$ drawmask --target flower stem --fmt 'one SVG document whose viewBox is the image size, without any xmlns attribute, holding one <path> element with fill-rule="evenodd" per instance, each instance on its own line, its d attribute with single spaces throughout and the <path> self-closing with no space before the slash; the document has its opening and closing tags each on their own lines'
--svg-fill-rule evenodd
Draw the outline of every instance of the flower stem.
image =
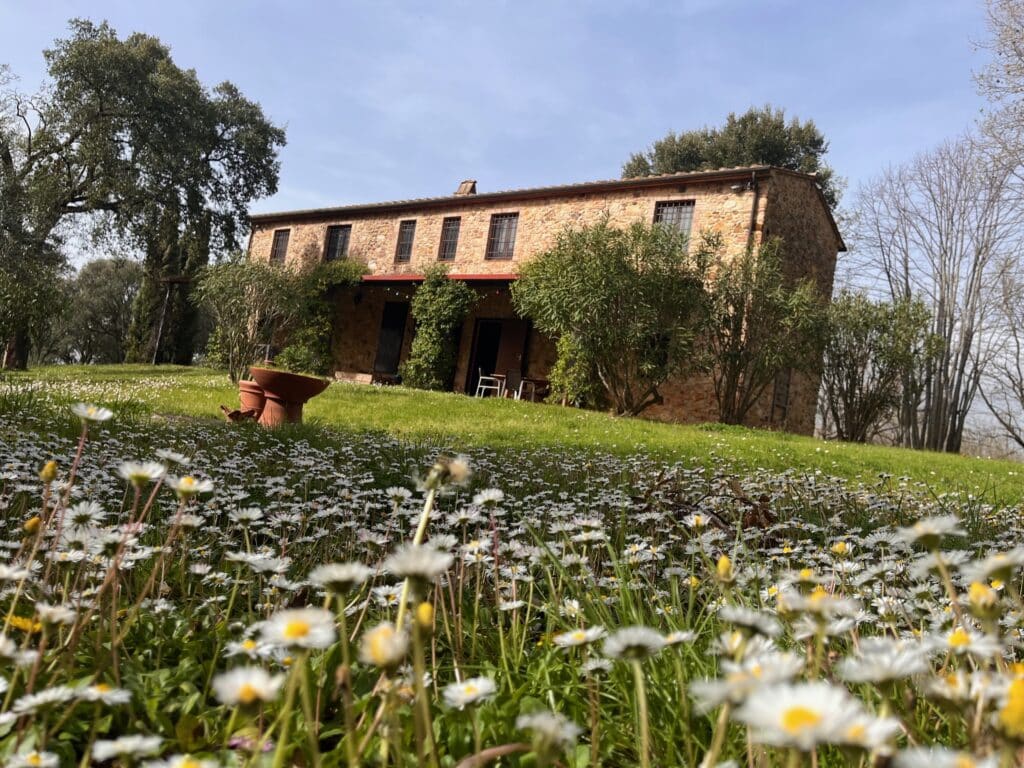
<svg viewBox="0 0 1024 768">
<path fill-rule="evenodd" d="M 640 660 L 635 659 L 631 662 L 633 670 L 637 705 L 639 736 L 639 756 L 641 768 L 650 768 L 650 738 L 648 716 L 648 708 L 645 681 Z"/>
</svg>

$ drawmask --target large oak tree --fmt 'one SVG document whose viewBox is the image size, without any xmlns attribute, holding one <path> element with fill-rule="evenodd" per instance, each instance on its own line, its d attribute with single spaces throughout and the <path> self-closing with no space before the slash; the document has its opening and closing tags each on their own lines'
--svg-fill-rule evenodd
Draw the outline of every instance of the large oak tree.
<svg viewBox="0 0 1024 768">
<path fill-rule="evenodd" d="M 109 25 L 74 19 L 70 34 L 44 53 L 50 80 L 36 96 L 20 94 L 6 77 L 0 107 L 0 217 L 4 225 L 0 245 L 0 330 L 9 340 L 8 364 L 25 365 L 33 320 L 29 307 L 45 312 L 46 286 L 61 263 L 59 235 L 68 219 L 86 218 L 94 231 L 114 236 L 145 256 L 145 279 L 136 307 L 132 336 L 136 357 L 188 363 L 192 355 L 194 311 L 190 302 L 190 284 L 212 252 L 236 247 L 250 201 L 276 191 L 279 170 L 278 153 L 285 134 L 265 117 L 260 107 L 227 81 L 208 90 L 192 70 L 180 68 L 173 60 L 169 49 L 155 37 L 136 33 L 121 39 Z"/>
</svg>

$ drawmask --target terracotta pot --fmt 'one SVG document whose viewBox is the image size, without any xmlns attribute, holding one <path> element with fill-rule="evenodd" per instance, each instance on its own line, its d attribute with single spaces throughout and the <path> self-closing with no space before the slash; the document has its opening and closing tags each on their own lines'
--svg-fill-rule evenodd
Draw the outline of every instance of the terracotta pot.
<svg viewBox="0 0 1024 768">
<path fill-rule="evenodd" d="M 266 401 L 259 419 L 261 425 L 271 427 L 286 423 L 301 423 L 303 405 L 310 399 L 325 390 L 330 382 L 323 379 L 268 368 L 250 368 L 250 372 L 257 384 L 262 388 Z"/>
<path fill-rule="evenodd" d="M 246 411 L 250 410 L 255 411 L 257 420 L 265 408 L 265 394 L 263 389 L 259 384 L 254 381 L 243 380 L 239 382 L 240 411 Z"/>
</svg>

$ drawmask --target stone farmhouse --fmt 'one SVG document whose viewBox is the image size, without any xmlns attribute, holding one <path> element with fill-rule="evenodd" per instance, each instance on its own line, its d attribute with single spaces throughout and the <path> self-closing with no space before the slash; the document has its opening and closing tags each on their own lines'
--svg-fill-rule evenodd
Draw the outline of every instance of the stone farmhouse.
<svg viewBox="0 0 1024 768">
<path fill-rule="evenodd" d="M 333 352 L 337 375 L 390 381 L 408 355 L 414 328 L 408 304 L 428 265 L 440 262 L 450 266 L 450 277 L 471 284 L 481 297 L 462 327 L 453 390 L 474 394 L 479 373 L 518 371 L 525 377 L 544 379 L 555 360 L 554 344 L 513 311 L 508 290 L 521 265 L 552 245 L 560 229 L 591 224 L 606 215 L 612 225 L 624 226 L 639 220 L 660 222 L 689 234 L 711 229 L 722 234 L 728 252 L 737 253 L 770 237 L 782 238 L 788 275 L 815 279 L 825 295 L 831 294 L 837 252 L 846 248 L 814 176 L 764 165 L 478 194 L 475 181 L 463 181 L 451 196 L 252 215 L 249 257 L 292 264 L 302 260 L 358 259 L 367 266 L 361 285 L 338 291 Z M 818 380 L 784 371 L 751 413 L 749 425 L 813 433 Z M 664 402 L 645 411 L 644 416 L 667 421 L 696 422 L 717 420 L 717 412 L 711 380 L 699 378 L 667 382 L 661 390 Z"/>
</svg>

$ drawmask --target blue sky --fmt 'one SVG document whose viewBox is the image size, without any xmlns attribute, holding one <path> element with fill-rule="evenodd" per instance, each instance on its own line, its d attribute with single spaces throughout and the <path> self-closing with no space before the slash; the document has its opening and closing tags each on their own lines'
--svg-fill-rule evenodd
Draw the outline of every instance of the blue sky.
<svg viewBox="0 0 1024 768">
<path fill-rule="evenodd" d="M 278 194 L 254 204 L 254 212 L 449 194 L 463 178 L 477 178 L 480 192 L 617 177 L 627 156 L 668 132 L 722 123 L 727 113 L 770 102 L 803 119 L 812 118 L 831 142 L 830 164 L 850 182 L 849 198 L 859 182 L 972 126 L 983 105 L 971 77 L 986 59 L 973 45 L 986 37 L 982 0 L 823 0 L 503 1 L 236 2 L 225 0 L 102 2 L 0 0 L 0 59 L 22 77 L 21 88 L 32 89 L 44 78 L 41 50 L 66 32 L 66 20 L 76 15 L 110 22 L 122 35 L 139 30 L 163 39 L 180 66 L 194 68 L 207 85 L 230 79 L 288 131 Z"/>
</svg>

